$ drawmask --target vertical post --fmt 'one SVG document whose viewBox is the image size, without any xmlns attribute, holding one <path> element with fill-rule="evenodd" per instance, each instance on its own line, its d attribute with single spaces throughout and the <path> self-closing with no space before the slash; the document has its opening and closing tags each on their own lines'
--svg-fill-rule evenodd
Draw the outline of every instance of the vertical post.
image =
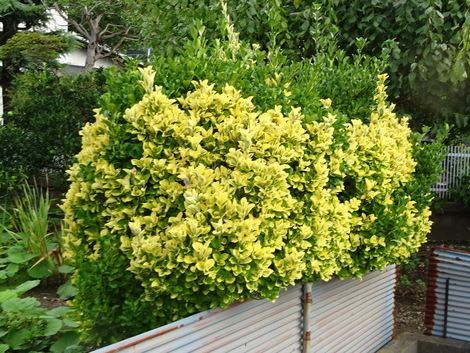
<svg viewBox="0 0 470 353">
<path fill-rule="evenodd" d="M 444 314 L 443 333 L 443 338 L 447 338 L 447 328 L 448 314 L 448 310 L 449 292 L 449 288 L 450 280 L 448 277 L 446 280 L 445 291 L 445 295 Z"/>
<path fill-rule="evenodd" d="M 312 297 L 312 284 L 306 283 L 303 287 L 303 297 L 304 295 L 303 304 L 304 305 L 303 312 L 303 353 L 309 353 L 311 344 L 311 336 L 310 325 L 311 327 L 310 319 L 311 315 Z"/>
</svg>

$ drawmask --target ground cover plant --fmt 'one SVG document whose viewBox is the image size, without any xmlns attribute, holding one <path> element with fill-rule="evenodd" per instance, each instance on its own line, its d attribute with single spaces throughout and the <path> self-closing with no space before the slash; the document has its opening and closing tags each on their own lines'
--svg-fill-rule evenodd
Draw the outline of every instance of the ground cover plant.
<svg viewBox="0 0 470 353">
<path fill-rule="evenodd" d="M 67 267 L 62 265 L 60 233 L 52 222 L 50 208 L 52 202 L 46 192 L 34 186 L 24 185 L 21 193 L 17 194 L 9 203 L 2 199 L 5 205 L 0 208 L 0 352 L 64 352 L 75 353 L 84 352 L 83 347 L 79 345 L 80 338 L 76 330 L 77 324 L 67 315 L 73 310 L 65 306 L 49 309 L 42 307 L 38 299 L 29 295 L 29 291 L 43 283 L 53 284 L 55 288 L 59 287 L 65 279 L 65 272 L 69 272 Z M 70 295 L 70 288 L 67 284 L 58 291 L 65 295 Z"/>
<path fill-rule="evenodd" d="M 70 173 L 71 187 L 62 206 L 66 216 L 66 260 L 74 268 L 73 283 L 79 291 L 72 304 L 84 335 L 99 345 L 122 339 L 204 309 L 254 297 L 275 300 L 278 290 L 292 284 L 322 279 L 355 277 L 405 259 L 423 243 L 430 226 L 428 192 L 416 197 L 437 176 L 425 168 L 417 176 L 416 159 L 424 150 L 408 127 L 406 119 L 397 117 L 387 100 L 385 75 L 377 76 L 379 64 L 374 59 L 319 56 L 310 61 L 290 62 L 279 52 L 266 53 L 238 41 L 234 33 L 229 41 L 209 44 L 197 34 L 179 57 L 156 59 L 152 68 L 113 74 L 96 115 L 97 121 L 82 130 L 83 146 Z M 333 88 L 342 80 L 351 84 L 352 77 L 369 78 L 356 81 L 358 90 L 341 91 Z M 323 70 L 329 63 L 341 62 L 342 72 Z M 348 92 L 357 94 L 352 103 L 346 96 Z M 322 93 L 332 87 L 330 98 Z M 356 68 L 361 59 L 362 70 Z"/>
<path fill-rule="evenodd" d="M 34 297 L 22 296 L 29 290 L 40 284 L 38 280 L 24 282 L 17 286 L 12 288 L 0 290 L 0 352 L 37 353 L 47 352 L 60 353 L 66 352 L 73 353 L 80 353 L 85 351 L 79 345 L 80 338 L 76 331 L 72 329 L 78 326 L 72 319 L 67 318 L 67 314 L 72 310 L 68 307 L 64 306 L 49 310 L 45 308 L 40 307 L 40 302 Z"/>
</svg>

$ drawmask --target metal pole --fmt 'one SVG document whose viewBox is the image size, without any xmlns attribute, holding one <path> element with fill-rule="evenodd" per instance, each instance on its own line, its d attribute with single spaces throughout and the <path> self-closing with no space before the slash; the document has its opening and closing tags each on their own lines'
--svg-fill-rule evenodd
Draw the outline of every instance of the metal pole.
<svg viewBox="0 0 470 353">
<path fill-rule="evenodd" d="M 303 353 L 309 353 L 311 345 L 311 334 L 310 327 L 311 323 L 310 322 L 312 302 L 312 284 L 306 283 L 303 287 L 304 300 L 303 301 L 304 306 L 303 311 Z"/>
</svg>

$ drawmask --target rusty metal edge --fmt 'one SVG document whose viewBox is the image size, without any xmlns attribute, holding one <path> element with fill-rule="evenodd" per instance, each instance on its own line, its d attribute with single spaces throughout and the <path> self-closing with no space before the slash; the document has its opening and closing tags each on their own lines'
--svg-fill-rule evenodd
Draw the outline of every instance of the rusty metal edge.
<svg viewBox="0 0 470 353">
<path fill-rule="evenodd" d="M 470 251 L 463 250 L 459 249 L 455 249 L 442 246 L 437 246 L 432 248 L 433 252 L 435 251 L 433 250 L 438 250 L 449 251 L 462 253 L 470 255 Z"/>
<path fill-rule="evenodd" d="M 438 264 L 437 255 L 435 250 L 442 247 L 433 247 L 430 254 L 427 272 L 428 281 L 427 286 L 426 294 L 425 317 L 424 323 L 425 327 L 424 335 L 432 335 L 432 331 L 434 327 L 434 318 L 436 309 L 437 301 L 437 297 L 436 293 L 438 273 Z"/>
<path fill-rule="evenodd" d="M 468 251 L 458 249 L 454 249 L 442 246 L 437 246 L 432 248 L 429 259 L 428 268 L 427 279 L 428 279 L 426 295 L 425 318 L 425 328 L 424 335 L 431 335 L 435 325 L 434 318 L 435 318 L 438 300 L 437 299 L 437 282 L 439 278 L 439 273 L 442 273 L 438 269 L 438 265 L 441 261 L 437 258 L 439 257 L 436 251 L 440 250 L 446 252 L 455 252 L 470 255 L 470 252 Z"/>
</svg>

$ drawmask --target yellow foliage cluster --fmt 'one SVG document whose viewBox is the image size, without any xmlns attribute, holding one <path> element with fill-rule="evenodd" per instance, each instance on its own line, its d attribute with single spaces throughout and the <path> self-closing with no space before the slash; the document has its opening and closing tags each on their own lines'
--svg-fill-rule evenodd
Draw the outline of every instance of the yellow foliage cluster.
<svg viewBox="0 0 470 353">
<path fill-rule="evenodd" d="M 297 283 L 321 279 L 356 277 L 406 258 L 424 241 L 430 227 L 429 210 L 419 211 L 404 190 L 415 168 L 406 120 L 397 118 L 392 107 L 386 104 L 385 75 L 379 76 L 375 106 L 368 123 L 358 120 L 344 120 L 333 113 L 334 102 L 328 99 L 322 100 L 326 115 L 307 125 L 300 108 L 275 107 L 267 112 L 258 112 L 252 102 L 233 87 L 227 85 L 217 92 L 207 81 L 194 82 L 195 90 L 176 100 L 168 98 L 159 87 L 154 87 L 151 67 L 142 71 L 142 85 L 147 92 L 142 100 L 126 111 L 123 124 L 118 125 L 97 110 L 97 123 L 87 125 L 83 131 L 83 149 L 70 172 L 72 184 L 63 206 L 67 220 L 66 255 L 71 261 L 102 262 L 103 239 L 112 239 L 128 260 L 128 269 L 145 288 L 145 298 L 165 312 L 165 298 L 194 306 L 188 312 L 216 306 L 225 306 L 236 300 L 257 297 L 275 299 L 280 288 Z M 178 317 L 177 308 L 170 313 Z"/>
</svg>

